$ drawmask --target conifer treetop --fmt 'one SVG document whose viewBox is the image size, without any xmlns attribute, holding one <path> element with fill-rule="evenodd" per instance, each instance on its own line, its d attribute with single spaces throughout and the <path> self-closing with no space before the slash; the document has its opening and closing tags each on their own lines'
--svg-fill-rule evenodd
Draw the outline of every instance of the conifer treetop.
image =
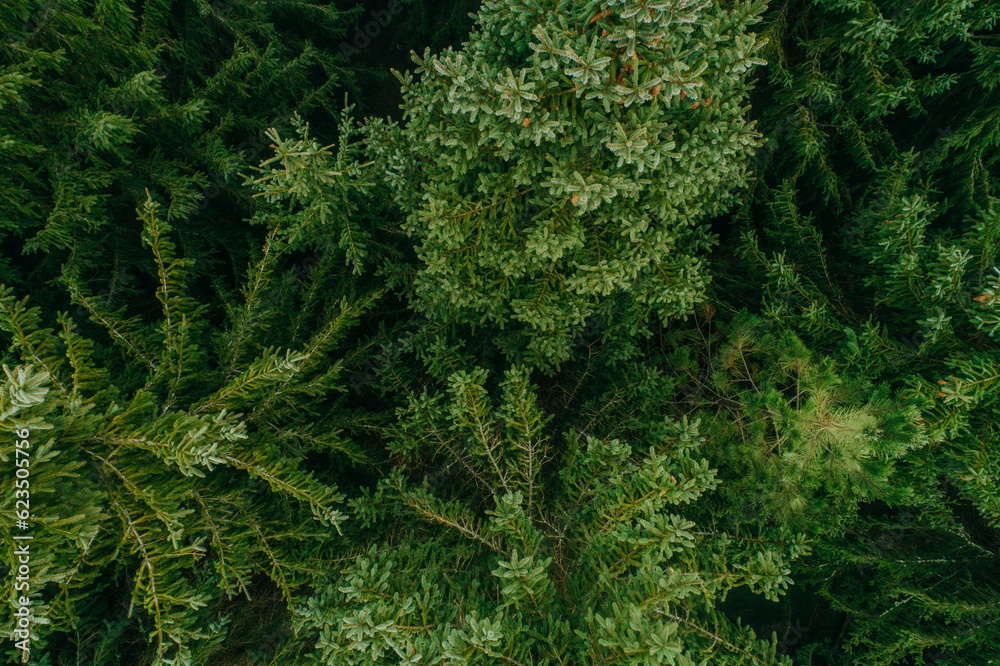
<svg viewBox="0 0 1000 666">
<path fill-rule="evenodd" d="M 375 121 L 368 124 L 370 142 L 408 217 L 403 229 L 418 239 L 421 268 L 413 288 L 423 310 L 469 324 L 514 329 L 500 336 L 507 352 L 538 364 L 557 364 L 569 356 L 567 341 L 595 314 L 612 315 L 633 329 L 641 327 L 649 309 L 663 317 L 686 316 L 702 296 L 707 281 L 696 253 L 711 247 L 714 238 L 697 221 L 721 210 L 733 197 L 727 190 L 744 182 L 746 160 L 758 143 L 752 122 L 746 120 L 747 71 L 763 62 L 753 56 L 763 43 L 744 30 L 763 9 L 763 3 L 621 2 L 581 6 L 531 1 L 513 3 L 485 2 L 476 28 L 461 49 L 415 57 L 419 82 L 410 73 L 397 75 L 404 86 L 405 129 Z M 610 296 L 630 295 L 641 306 L 626 314 Z"/>
</svg>

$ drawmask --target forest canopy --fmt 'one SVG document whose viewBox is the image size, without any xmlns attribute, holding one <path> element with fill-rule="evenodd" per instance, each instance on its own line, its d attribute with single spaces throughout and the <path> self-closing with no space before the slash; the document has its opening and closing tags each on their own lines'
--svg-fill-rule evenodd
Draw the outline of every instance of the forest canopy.
<svg viewBox="0 0 1000 666">
<path fill-rule="evenodd" d="M 234 0 L 9 0 L 0 9 L 0 543 L 6 556 L 0 622 L 6 661 L 46 666 L 403 665 L 950 666 L 1000 663 L 1000 40 L 1000 4 L 986 0 L 482 0 L 318 2 Z"/>
</svg>

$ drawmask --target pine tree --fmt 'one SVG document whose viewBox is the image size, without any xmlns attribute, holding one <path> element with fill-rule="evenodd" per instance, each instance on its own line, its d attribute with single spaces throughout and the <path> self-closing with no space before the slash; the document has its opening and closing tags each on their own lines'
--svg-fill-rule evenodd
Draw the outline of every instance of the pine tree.
<svg viewBox="0 0 1000 666">
<path fill-rule="evenodd" d="M 765 6 L 760 2 L 601 3 L 588 5 L 526 1 L 514 4 L 488 1 L 481 8 L 474 31 L 461 49 L 416 57 L 418 81 L 411 74 L 399 75 L 404 88 L 405 128 L 375 120 L 368 125 L 372 150 L 408 219 L 402 229 L 416 240 L 419 268 L 399 268 L 410 279 L 414 307 L 437 321 L 464 325 L 474 332 L 487 330 L 507 354 L 532 365 L 555 366 L 569 358 L 570 341 L 596 319 L 628 336 L 645 330 L 651 312 L 663 320 L 687 316 L 703 296 L 706 280 L 699 253 L 710 248 L 714 238 L 699 220 L 723 210 L 735 197 L 727 188 L 742 185 L 750 152 L 759 145 L 752 123 L 747 122 L 748 72 L 763 62 L 755 55 L 764 43 L 745 31 Z"/>
<path fill-rule="evenodd" d="M 0 131 L 5 168 L 0 173 L 0 276 L 9 286 L 33 293 L 35 303 L 52 311 L 70 307 L 64 291 L 37 289 L 60 275 L 63 265 L 70 257 L 93 292 L 128 298 L 141 294 L 143 281 L 153 281 L 133 210 L 144 201 L 145 189 L 164 193 L 162 216 L 172 227 L 185 256 L 197 260 L 197 270 L 224 280 L 224 288 L 232 289 L 260 236 L 248 240 L 243 218 L 252 216 L 257 204 L 240 185 L 242 177 L 266 155 L 268 127 L 287 126 L 293 113 L 323 121 L 335 129 L 340 106 L 336 88 L 344 75 L 333 53 L 319 46 L 345 29 L 350 17 L 323 3 L 174 0 L 159 2 L 109 1 L 98 4 L 73 0 L 54 4 L 37 0 L 17 0 L 0 6 Z M 200 298 L 212 293 L 198 286 Z"/>
<path fill-rule="evenodd" d="M 227 294 L 229 324 L 218 327 L 219 310 L 189 296 L 194 261 L 179 254 L 171 227 L 151 192 L 137 212 L 157 282 L 155 294 L 161 313 L 156 321 L 144 321 L 126 308 L 111 312 L 87 291 L 68 264 L 62 278 L 73 298 L 105 332 L 103 341 L 84 338 L 71 317 L 60 312 L 58 332 L 45 326 L 45 313 L 0 287 L 0 325 L 11 345 L 2 358 L 6 375 L 0 394 L 0 425 L 5 441 L 0 457 L 9 462 L 11 433 L 27 428 L 31 433 L 31 488 L 33 507 L 32 654 L 59 663 L 117 663 L 120 658 L 159 664 L 211 663 L 210 655 L 223 642 L 232 609 L 224 601 L 239 594 L 249 597 L 252 578 L 266 573 L 290 606 L 305 599 L 316 580 L 323 580 L 332 542 L 346 517 L 336 486 L 318 478 L 303 465 L 311 451 L 358 463 L 368 457 L 346 434 L 355 418 L 336 396 L 345 390 L 335 349 L 378 293 L 354 293 L 343 263 L 358 246 L 334 235 L 349 212 L 330 203 L 366 186 L 349 144 L 350 125 L 346 117 L 337 160 L 308 136 L 308 126 L 293 118 L 300 136 L 290 140 L 273 133 L 280 170 L 266 161 L 260 177 L 250 183 L 267 202 L 254 221 L 265 225 L 267 236 L 240 294 Z M 293 250 L 325 248 L 325 258 L 297 285 L 281 280 Z M 109 626 L 124 621 L 151 647 L 129 655 L 98 640 Z M 3 476 L 3 543 L 9 562 L 13 562 L 13 475 Z M 4 604 L 0 619 L 11 627 L 13 606 Z M 12 599 L 13 575 L 4 580 L 4 597 Z M 329 289 L 331 278 L 340 284 L 339 292 Z M 12 648 L 11 662 L 22 656 Z"/>
<path fill-rule="evenodd" d="M 997 254 L 996 152 L 995 89 L 997 81 L 992 31 L 999 14 L 991 3 L 789 3 L 764 17 L 763 30 L 772 48 L 763 52 L 773 66 L 770 82 L 760 88 L 761 125 L 770 143 L 757 162 L 759 185 L 734 221 L 729 250 L 735 250 L 743 264 L 716 262 L 718 281 L 711 297 L 729 308 L 759 303 L 769 328 L 794 332 L 814 354 L 828 358 L 835 373 L 858 376 L 879 393 L 894 394 L 896 408 L 921 432 L 912 436 L 913 450 L 898 459 L 888 480 L 895 492 L 883 491 L 859 508 L 858 515 L 816 542 L 816 556 L 792 573 L 812 583 L 846 617 L 840 645 L 810 646 L 815 662 L 840 664 L 987 663 L 994 658 L 1000 611 L 993 571 L 998 551 L 996 499 L 1000 490 L 1000 460 L 988 442 L 995 440 L 995 318 L 991 309 Z"/>
<path fill-rule="evenodd" d="M 728 499 L 718 507 L 719 513 L 751 502 L 761 519 L 807 530 L 811 536 L 836 534 L 853 523 L 860 503 L 878 500 L 905 504 L 913 495 L 892 485 L 897 460 L 927 443 L 927 433 L 919 426 L 920 411 L 884 384 L 874 384 L 866 377 L 845 377 L 830 359 L 816 355 L 789 329 L 769 326 L 765 320 L 742 311 L 730 321 L 716 321 L 716 313 L 707 307 L 693 330 L 684 333 L 676 349 L 671 350 L 666 362 L 667 374 L 689 379 L 680 387 L 685 409 L 704 415 L 709 444 L 705 449 L 725 480 L 719 493 Z M 747 512 L 732 512 L 735 527 Z M 707 339 L 707 347 L 697 343 Z"/>
<path fill-rule="evenodd" d="M 778 188 L 786 177 L 795 179 L 802 200 L 830 207 L 839 214 L 870 192 L 872 177 L 907 154 L 915 158 L 917 169 L 938 171 L 943 191 L 959 216 L 972 212 L 974 194 L 989 192 L 988 175 L 995 166 L 999 140 L 995 92 L 998 75 L 994 32 L 1000 12 L 994 3 L 973 1 L 936 3 L 893 0 L 863 3 L 852 0 L 825 0 L 817 2 L 774 4 L 759 28 L 769 41 L 762 54 L 769 62 L 765 84 L 755 90 L 761 130 L 767 137 L 767 144 L 758 157 L 758 172 L 769 188 Z"/>
<path fill-rule="evenodd" d="M 995 439 L 995 404 L 1000 386 L 995 357 L 996 315 L 992 305 L 1000 272 L 995 265 L 998 217 L 995 199 L 978 220 L 966 220 L 969 230 L 961 236 L 947 229 L 935 232 L 928 228 L 936 216 L 935 204 L 919 194 L 903 196 L 896 177 L 886 179 L 883 197 L 858 213 L 862 241 L 854 252 L 867 256 L 871 269 L 866 279 L 867 292 L 885 313 L 862 322 L 837 317 L 827 295 L 814 283 L 790 272 L 806 303 L 812 303 L 821 336 L 830 339 L 838 326 L 842 328 L 838 366 L 901 388 L 902 398 L 918 409 L 914 423 L 924 429 L 923 446 L 901 459 L 892 483 L 913 495 L 887 514 L 875 514 L 826 548 L 828 564 L 815 573 L 832 600 L 852 615 L 852 659 L 881 664 L 903 664 L 908 655 L 928 655 L 962 647 L 951 656 L 960 663 L 982 663 L 981 656 L 994 654 L 1000 607 L 994 575 L 1000 525 L 1000 457 L 987 443 Z M 779 274 L 781 258 L 765 259 L 773 275 Z M 879 589 L 880 611 L 872 613 L 872 589 Z M 895 534 L 886 544 L 879 535 Z M 907 164 L 897 174 L 908 174 Z"/>
<path fill-rule="evenodd" d="M 714 607 L 731 588 L 743 586 L 774 599 L 788 584 L 788 564 L 808 550 L 801 538 L 788 534 L 783 542 L 731 537 L 723 531 L 706 530 L 689 518 L 702 497 L 716 487 L 715 471 L 697 454 L 704 442 L 697 422 L 659 417 L 635 443 L 605 436 L 613 417 L 584 430 L 552 431 L 551 417 L 541 411 L 528 368 L 514 365 L 497 386 L 481 367 L 449 374 L 443 387 L 435 379 L 400 408 L 389 451 L 401 462 L 374 490 L 351 502 L 360 526 L 371 526 L 371 545 L 342 569 L 338 578 L 298 610 L 298 624 L 318 633 L 317 656 L 321 663 L 566 664 L 619 662 L 629 664 L 790 664 L 774 657 L 775 644 L 761 641 L 745 625 L 727 618 Z"/>
</svg>

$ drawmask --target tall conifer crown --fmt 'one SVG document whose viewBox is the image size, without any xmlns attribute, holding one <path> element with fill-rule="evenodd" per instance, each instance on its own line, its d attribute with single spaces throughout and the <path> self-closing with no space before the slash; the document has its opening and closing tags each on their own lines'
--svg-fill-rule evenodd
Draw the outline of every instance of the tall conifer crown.
<svg viewBox="0 0 1000 666">
<path fill-rule="evenodd" d="M 728 188 L 744 183 L 746 162 L 759 142 L 747 114 L 748 71 L 762 62 L 753 55 L 763 43 L 745 31 L 764 7 L 762 3 L 648 2 L 557 3 L 531 0 L 520 2 L 484 2 L 476 28 L 461 49 L 417 57 L 419 80 L 403 74 L 406 127 L 387 127 L 379 120 L 368 127 L 407 218 L 404 229 L 418 239 L 421 266 L 413 289 L 421 307 L 437 317 L 493 329 L 505 351 L 543 365 L 560 363 L 569 357 L 569 342 L 592 317 L 633 332 L 642 329 L 650 309 L 661 317 L 687 316 L 703 296 L 707 279 L 698 255 L 714 243 L 702 220 L 733 200 Z"/>
</svg>

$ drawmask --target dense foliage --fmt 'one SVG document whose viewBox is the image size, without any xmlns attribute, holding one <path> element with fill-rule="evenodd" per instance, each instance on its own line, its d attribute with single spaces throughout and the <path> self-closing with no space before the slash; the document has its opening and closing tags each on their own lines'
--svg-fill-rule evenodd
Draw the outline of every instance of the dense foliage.
<svg viewBox="0 0 1000 666">
<path fill-rule="evenodd" d="M 0 6 L 0 468 L 0 538 L 6 559 L 0 618 L 7 661 L 47 665 L 391 664 L 916 666 L 1000 663 L 1000 347 L 1000 4 L 983 0 L 634 0 L 400 1 L 359 5 L 241 0 L 19 0 Z"/>
</svg>

